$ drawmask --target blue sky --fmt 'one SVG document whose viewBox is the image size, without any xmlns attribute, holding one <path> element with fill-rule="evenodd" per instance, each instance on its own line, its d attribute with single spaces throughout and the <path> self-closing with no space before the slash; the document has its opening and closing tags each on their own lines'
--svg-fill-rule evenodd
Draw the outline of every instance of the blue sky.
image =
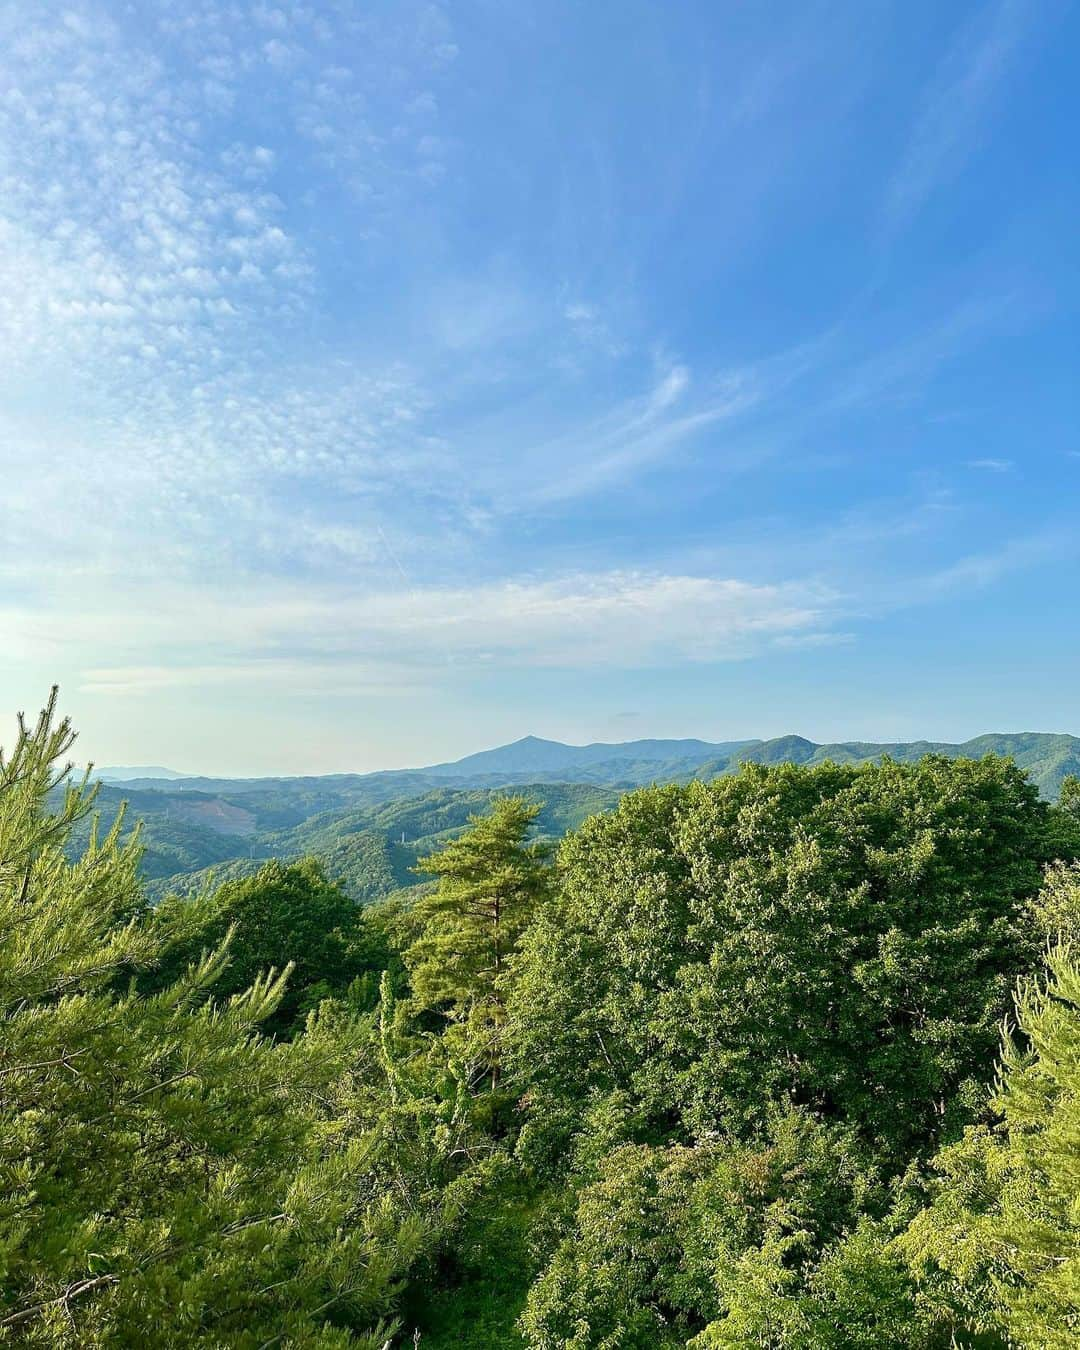
<svg viewBox="0 0 1080 1350">
<path fill-rule="evenodd" d="M 156 762 L 198 772 L 313 772 L 433 762 L 531 732 L 575 741 L 658 735 L 961 739 L 984 730 L 1080 730 L 1076 610 L 1080 460 L 1077 420 L 1080 6 L 1061 2 L 643 3 L 427 2 L 0 3 L 0 448 L 6 504 L 0 542 L 0 707 L 34 709 L 54 680 L 97 762 Z"/>
</svg>

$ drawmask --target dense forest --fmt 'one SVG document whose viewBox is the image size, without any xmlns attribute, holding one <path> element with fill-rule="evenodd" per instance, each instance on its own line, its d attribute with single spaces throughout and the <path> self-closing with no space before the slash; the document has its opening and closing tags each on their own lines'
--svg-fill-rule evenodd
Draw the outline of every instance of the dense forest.
<svg viewBox="0 0 1080 1350">
<path fill-rule="evenodd" d="M 181 887 L 148 883 L 141 839 L 100 789 L 68 768 L 74 733 L 51 705 L 0 760 L 0 1167 L 0 1339 L 35 1346 L 398 1347 L 555 1350 L 722 1350 L 729 1347 L 1073 1347 L 1080 1335 L 1080 782 L 1066 775 L 1052 804 L 1018 765 L 1001 755 L 743 764 L 714 778 L 630 790 L 553 789 L 547 806 L 518 793 L 431 788 L 404 806 L 369 801 L 351 827 L 318 812 L 256 824 L 292 835 L 286 857 L 224 857 L 228 871 Z"/>
</svg>

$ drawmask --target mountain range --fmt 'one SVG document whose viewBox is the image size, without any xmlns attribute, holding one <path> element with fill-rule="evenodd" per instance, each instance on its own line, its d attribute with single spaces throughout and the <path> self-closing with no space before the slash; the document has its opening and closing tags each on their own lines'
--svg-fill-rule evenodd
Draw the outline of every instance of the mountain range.
<svg viewBox="0 0 1080 1350">
<path fill-rule="evenodd" d="M 95 776 L 105 782 L 125 782 L 138 779 L 156 781 L 161 780 L 174 781 L 190 776 L 179 772 L 159 766 L 141 766 L 133 767 L 117 766 L 97 768 Z"/>
<path fill-rule="evenodd" d="M 991 733 L 963 742 L 851 742 L 817 743 L 797 735 L 716 743 L 693 739 L 654 739 L 573 745 L 531 736 L 450 762 L 413 769 L 385 770 L 370 773 L 228 779 L 185 774 L 165 769 L 109 768 L 96 774 L 106 783 L 123 782 L 132 791 L 169 791 L 228 795 L 297 792 L 350 800 L 383 801 L 406 792 L 447 785 L 459 787 L 494 787 L 526 782 L 585 782 L 623 786 L 700 776 L 711 777 L 736 769 L 742 762 L 815 764 L 826 761 L 862 762 L 886 755 L 907 762 L 928 753 L 977 757 L 989 753 L 1012 756 L 1047 797 L 1055 797 L 1065 774 L 1080 773 L 1080 739 L 1064 734 L 1026 732 L 1009 734 Z"/>
<path fill-rule="evenodd" d="M 181 775 L 169 770 L 110 769 L 100 771 L 99 806 L 106 817 L 126 802 L 129 822 L 141 821 L 144 881 L 152 898 L 169 891 L 186 893 L 211 883 L 253 872 L 267 859 L 312 856 L 358 901 L 368 903 L 424 885 L 414 869 L 418 860 L 461 830 L 471 815 L 485 810 L 494 796 L 511 788 L 543 804 L 537 830 L 553 841 L 594 813 L 612 807 L 623 792 L 643 784 L 708 779 L 736 771 L 743 762 L 815 764 L 828 760 L 855 764 L 887 756 L 910 762 L 928 753 L 978 757 L 990 753 L 1012 756 L 1046 798 L 1055 799 L 1066 774 L 1080 774 L 1080 739 L 1063 734 L 988 734 L 962 743 L 816 743 L 799 736 L 713 743 L 701 740 L 643 740 L 575 746 L 531 736 L 451 762 L 414 769 L 301 777 L 230 779 Z"/>
</svg>

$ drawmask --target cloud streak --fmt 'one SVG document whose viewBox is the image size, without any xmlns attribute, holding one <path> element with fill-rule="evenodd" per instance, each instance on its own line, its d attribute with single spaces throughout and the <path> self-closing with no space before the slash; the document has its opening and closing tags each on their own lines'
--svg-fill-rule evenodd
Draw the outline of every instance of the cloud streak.
<svg viewBox="0 0 1080 1350">
<path fill-rule="evenodd" d="M 826 639 L 837 603 L 836 594 L 816 582 L 755 583 L 738 579 L 632 571 L 613 571 L 538 579 L 510 579 L 472 587 L 427 587 L 356 594 L 296 588 L 224 589 L 212 598 L 183 587 L 155 588 L 152 598 L 130 590 L 120 608 L 95 606 L 93 600 L 46 615 L 9 610 L 0 617 L 10 630 L 20 632 L 24 658 L 44 661 L 64 647 L 82 651 L 81 687 L 98 692 L 244 680 L 355 682 L 361 676 L 369 685 L 420 680 L 447 668 L 477 669 L 483 666 L 580 669 L 643 668 L 743 660 L 776 643 Z M 121 658 L 105 668 L 92 660 L 96 647 Z"/>
<path fill-rule="evenodd" d="M 655 465 L 697 435 L 752 408 L 761 398 L 752 372 L 736 372 L 711 379 L 708 389 L 693 402 L 688 398 L 692 382 L 689 370 L 682 364 L 669 366 L 646 395 L 630 400 L 562 436 L 524 451 L 526 460 L 546 466 L 545 480 L 526 495 L 528 500 L 540 507 L 587 496 Z"/>
<path fill-rule="evenodd" d="M 1019 0 L 1000 0 L 979 10 L 975 18 L 962 27 L 922 99 L 905 152 L 889 184 L 883 209 L 888 230 L 897 231 L 910 221 L 942 183 L 956 173 L 978 145 L 984 123 L 1018 51 L 1033 27 L 1033 9 Z"/>
</svg>

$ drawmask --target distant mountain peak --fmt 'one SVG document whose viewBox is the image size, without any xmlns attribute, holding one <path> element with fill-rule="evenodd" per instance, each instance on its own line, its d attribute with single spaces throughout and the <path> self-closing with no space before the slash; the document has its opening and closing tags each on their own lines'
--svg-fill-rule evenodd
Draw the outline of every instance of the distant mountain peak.
<svg viewBox="0 0 1080 1350">
<path fill-rule="evenodd" d="M 713 743 L 691 739 L 645 739 L 616 743 L 595 742 L 577 745 L 541 738 L 530 734 L 511 743 L 469 755 L 457 761 L 430 766 L 422 771 L 437 777 L 457 777 L 463 774 L 480 773 L 516 774 L 570 772 L 600 765 L 615 767 L 621 764 L 667 764 L 693 755 L 702 758 L 728 756 L 758 742 L 744 741 Z"/>
<path fill-rule="evenodd" d="M 820 748 L 817 744 L 799 735 L 789 734 L 764 742 L 753 742 L 746 750 L 746 755 L 761 762 L 773 764 L 789 762 L 799 764 L 807 762 Z"/>
<path fill-rule="evenodd" d="M 141 779 L 156 780 L 178 780 L 193 776 L 159 766 L 110 766 L 94 769 L 95 777 L 107 782 L 123 782 Z"/>
</svg>

